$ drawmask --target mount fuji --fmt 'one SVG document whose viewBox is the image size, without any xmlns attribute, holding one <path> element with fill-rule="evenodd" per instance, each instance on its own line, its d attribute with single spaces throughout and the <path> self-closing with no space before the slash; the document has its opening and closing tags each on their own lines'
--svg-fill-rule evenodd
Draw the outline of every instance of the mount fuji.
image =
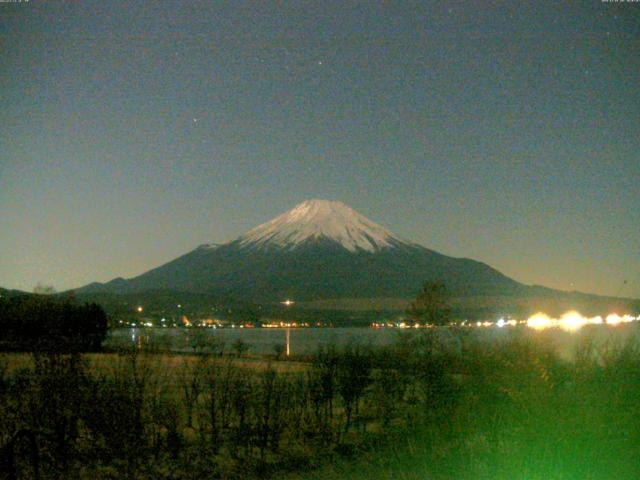
<svg viewBox="0 0 640 480">
<path fill-rule="evenodd" d="M 118 278 L 104 284 L 94 283 L 77 290 L 78 293 L 134 293 L 164 289 L 203 293 L 212 293 L 254 302 L 278 302 L 288 298 L 303 301 L 339 299 L 412 298 L 425 280 L 443 281 L 454 295 L 513 295 L 528 288 L 485 264 L 471 259 L 449 257 L 399 237 L 340 202 L 324 200 L 307 200 L 273 219 L 256 227 L 229 243 L 202 245 L 187 254 L 131 279 Z"/>
</svg>

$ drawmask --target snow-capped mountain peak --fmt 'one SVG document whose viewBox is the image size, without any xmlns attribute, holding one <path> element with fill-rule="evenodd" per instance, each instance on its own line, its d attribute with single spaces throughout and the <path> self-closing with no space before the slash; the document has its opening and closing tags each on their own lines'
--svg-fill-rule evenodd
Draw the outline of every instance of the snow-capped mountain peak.
<svg viewBox="0 0 640 480">
<path fill-rule="evenodd" d="M 392 247 L 400 243 L 406 243 L 381 226 L 368 219 L 341 202 L 325 200 L 314 199 L 305 201 L 270 221 L 254 228 L 238 239 L 241 246 L 253 246 L 262 247 L 271 245 L 283 248 L 293 249 L 309 240 L 326 239 L 337 242 L 350 251 L 355 251 L 360 249 L 372 252 L 380 249 Z"/>
</svg>

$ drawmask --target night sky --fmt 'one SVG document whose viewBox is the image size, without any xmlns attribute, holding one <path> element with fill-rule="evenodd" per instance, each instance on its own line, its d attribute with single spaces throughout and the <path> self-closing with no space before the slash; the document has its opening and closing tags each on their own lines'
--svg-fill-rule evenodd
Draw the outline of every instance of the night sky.
<svg viewBox="0 0 640 480">
<path fill-rule="evenodd" d="M 0 3 L 0 287 L 30 290 L 40 281 L 62 290 L 91 282 L 138 275 L 202 244 L 226 242 L 308 198 L 338 199 L 404 238 L 449 255 L 476 258 L 525 283 L 604 294 L 640 297 L 640 3 L 604 3 L 600 1 L 404 2 L 382 4 L 346 2 L 119 2 L 91 1 Z"/>
</svg>

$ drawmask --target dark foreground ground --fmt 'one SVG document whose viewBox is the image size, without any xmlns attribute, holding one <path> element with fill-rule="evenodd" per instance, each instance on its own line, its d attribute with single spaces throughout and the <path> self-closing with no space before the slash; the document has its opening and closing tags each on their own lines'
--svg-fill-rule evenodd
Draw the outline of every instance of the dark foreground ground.
<svg viewBox="0 0 640 480">
<path fill-rule="evenodd" d="M 624 344 L 580 343 L 573 362 L 568 362 L 541 343 L 515 334 L 498 343 L 480 343 L 461 335 L 459 346 L 443 345 L 427 331 L 423 335 L 385 347 L 373 349 L 352 345 L 340 351 L 326 350 L 294 361 L 263 357 L 250 359 L 207 354 L 189 356 L 131 350 L 106 355 L 8 354 L 0 356 L 0 439 L 3 478 L 180 479 L 257 478 L 318 479 L 640 479 L 640 351 L 635 334 Z"/>
</svg>

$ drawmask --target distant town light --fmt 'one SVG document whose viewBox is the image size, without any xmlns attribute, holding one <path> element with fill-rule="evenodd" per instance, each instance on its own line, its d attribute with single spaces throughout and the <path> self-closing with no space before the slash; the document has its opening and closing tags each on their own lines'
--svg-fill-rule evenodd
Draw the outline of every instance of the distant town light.
<svg viewBox="0 0 640 480">
<path fill-rule="evenodd" d="M 143 312 L 143 308 L 142 306 L 138 306 L 136 310 L 140 313 Z"/>
<path fill-rule="evenodd" d="M 606 318 L 606 323 L 610 325 L 616 325 L 622 322 L 623 319 L 617 314 L 614 313 L 609 315 Z"/>
<path fill-rule="evenodd" d="M 541 313 L 537 313 L 531 317 L 527 320 L 527 326 L 537 330 L 541 330 L 552 326 L 553 324 L 552 320 L 545 314 Z"/>
<path fill-rule="evenodd" d="M 632 315 L 626 314 L 622 316 L 615 313 L 610 314 L 604 319 L 600 316 L 590 317 L 586 317 L 575 311 L 569 311 L 562 315 L 559 319 L 551 318 L 545 314 L 539 313 L 529 318 L 526 323 L 528 327 L 538 330 L 555 327 L 558 327 L 569 332 L 574 332 L 586 325 L 600 325 L 606 323 L 607 325 L 614 326 L 623 323 L 632 322 L 636 320 Z"/>
<path fill-rule="evenodd" d="M 571 311 L 566 313 L 559 319 L 558 324 L 563 330 L 570 331 L 574 331 L 579 329 L 586 324 L 589 320 L 585 317 L 575 311 Z"/>
</svg>

